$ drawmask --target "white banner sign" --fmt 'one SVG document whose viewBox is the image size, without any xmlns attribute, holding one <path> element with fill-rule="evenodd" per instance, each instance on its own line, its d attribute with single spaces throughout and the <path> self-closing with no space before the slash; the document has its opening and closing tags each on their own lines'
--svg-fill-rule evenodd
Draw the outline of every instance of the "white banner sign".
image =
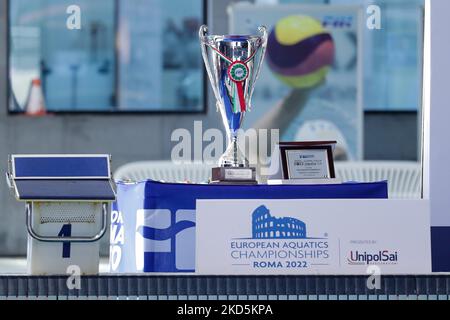
<svg viewBox="0 0 450 320">
<path fill-rule="evenodd" d="M 201 274 L 231 275 L 238 274 L 362 274 L 378 272 L 382 274 L 426 274 L 431 272 L 431 256 L 429 202 L 425 200 L 197 200 L 196 273 Z"/>
</svg>

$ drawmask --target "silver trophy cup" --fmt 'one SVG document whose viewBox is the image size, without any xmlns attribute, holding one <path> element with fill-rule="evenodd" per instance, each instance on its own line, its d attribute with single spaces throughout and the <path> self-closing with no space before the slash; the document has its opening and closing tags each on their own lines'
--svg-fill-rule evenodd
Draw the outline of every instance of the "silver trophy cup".
<svg viewBox="0 0 450 320">
<path fill-rule="evenodd" d="M 264 26 L 259 27 L 260 35 L 207 35 L 207 25 L 202 25 L 199 31 L 199 37 L 204 61 L 216 100 L 216 105 L 221 114 L 223 122 L 227 132 L 228 144 L 226 152 L 219 158 L 219 168 L 213 168 L 212 182 L 238 182 L 249 183 L 256 182 L 255 175 L 255 168 L 250 168 L 248 161 L 238 146 L 238 133 L 242 125 L 245 113 L 251 109 L 251 100 L 255 83 L 259 73 L 267 45 L 267 32 Z"/>
</svg>

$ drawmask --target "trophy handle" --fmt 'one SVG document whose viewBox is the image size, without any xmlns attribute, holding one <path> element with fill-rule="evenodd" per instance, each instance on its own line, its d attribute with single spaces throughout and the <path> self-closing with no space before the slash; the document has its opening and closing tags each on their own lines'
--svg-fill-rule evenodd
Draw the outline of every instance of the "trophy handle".
<svg viewBox="0 0 450 320">
<path fill-rule="evenodd" d="M 200 45 L 202 53 L 202 55 L 205 65 L 207 72 L 214 94 L 216 98 L 216 108 L 218 112 L 219 108 L 220 95 L 218 91 L 218 86 L 211 69 L 210 62 L 208 57 L 207 46 L 209 45 L 208 42 L 207 36 L 208 28 L 206 25 L 202 25 L 199 29 L 199 35 Z"/>
<path fill-rule="evenodd" d="M 266 26 L 262 25 L 258 27 L 258 31 L 260 32 L 261 36 L 261 56 L 262 54 L 261 60 L 260 58 L 257 67 L 256 65 L 253 83 L 255 83 L 259 76 L 263 60 L 266 50 L 268 38 L 268 34 Z M 253 95 L 254 88 L 255 86 L 254 85 L 250 88 L 249 97 L 252 97 Z M 249 104 L 249 110 L 251 110 L 251 101 Z"/>
</svg>

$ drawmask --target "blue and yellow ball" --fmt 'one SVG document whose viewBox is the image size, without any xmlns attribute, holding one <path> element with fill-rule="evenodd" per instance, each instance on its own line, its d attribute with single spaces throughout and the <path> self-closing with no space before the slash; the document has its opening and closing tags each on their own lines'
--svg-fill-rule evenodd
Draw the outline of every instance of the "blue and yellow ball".
<svg viewBox="0 0 450 320">
<path fill-rule="evenodd" d="M 267 61 L 270 68 L 273 72 L 281 81 L 294 88 L 310 88 L 315 86 L 323 81 L 334 61 L 335 47 L 333 39 L 330 33 L 322 26 L 321 22 L 312 17 L 301 15 L 292 15 L 279 20 L 269 35 L 267 47 Z"/>
</svg>

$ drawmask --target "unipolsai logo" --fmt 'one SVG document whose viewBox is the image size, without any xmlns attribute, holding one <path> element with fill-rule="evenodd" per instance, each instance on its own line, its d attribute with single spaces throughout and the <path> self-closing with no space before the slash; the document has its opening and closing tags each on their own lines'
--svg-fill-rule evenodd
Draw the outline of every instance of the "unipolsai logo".
<svg viewBox="0 0 450 320">
<path fill-rule="evenodd" d="M 178 210 L 174 213 L 167 209 L 139 209 L 136 215 L 135 250 L 136 270 L 148 272 L 193 272 L 195 269 L 195 210 Z"/>
<path fill-rule="evenodd" d="M 349 265 L 369 265 L 392 264 L 398 264 L 398 251 L 394 251 L 385 249 L 387 250 L 381 250 L 373 252 L 362 251 L 358 250 L 350 250 L 347 260 Z"/>
</svg>

